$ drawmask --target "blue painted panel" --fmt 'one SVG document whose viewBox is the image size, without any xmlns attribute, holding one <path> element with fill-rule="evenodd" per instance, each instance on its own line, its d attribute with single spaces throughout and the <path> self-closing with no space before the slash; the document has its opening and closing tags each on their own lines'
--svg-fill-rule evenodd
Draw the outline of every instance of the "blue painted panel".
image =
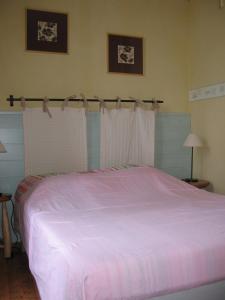
<svg viewBox="0 0 225 300">
<path fill-rule="evenodd" d="M 12 129 L 13 128 L 5 129 L 7 128 L 1 129 L 0 127 L 0 140 L 5 143 L 21 143 L 22 140 L 23 142 L 23 130 L 22 128 L 18 128 Z M 1 119 L 1 114 L 0 117 Z M 15 118 L 15 115 L 14 116 Z"/>
<path fill-rule="evenodd" d="M 19 182 L 24 178 L 23 174 L 22 176 L 18 176 L 2 177 L 0 179 L 0 191 L 4 193 L 8 193 L 13 194 L 15 191 Z"/>
<path fill-rule="evenodd" d="M 24 159 L 24 145 L 21 143 L 4 143 L 4 145 L 6 149 L 7 153 L 2 153 L 0 156 L 0 161 L 4 160 L 5 161 L 14 161 L 14 160 L 18 161 L 23 161 Z"/>
<path fill-rule="evenodd" d="M 100 167 L 100 113 L 98 112 L 88 112 L 87 115 L 87 137 L 88 157 L 88 169 L 91 170 L 96 169 Z"/>
<path fill-rule="evenodd" d="M 170 174 L 179 178 L 185 178 L 190 176 L 191 156 L 190 149 L 182 146 L 184 142 L 191 129 L 191 120 L 189 114 L 181 113 L 158 113 L 156 119 L 156 126 L 155 149 L 155 166 L 160 169 Z"/>
<path fill-rule="evenodd" d="M 21 176 L 21 174 L 24 174 L 24 161 L 22 160 L 15 160 L 7 161 L 3 160 L 1 161 L 0 162 L 0 179 L 1 181 L 1 177 L 6 177 Z"/>
<path fill-rule="evenodd" d="M 0 112 L 0 129 L 13 129 L 22 128 L 22 113 Z"/>
<path fill-rule="evenodd" d="M 24 148 L 23 133 L 22 114 L 18 113 L 10 113 L 0 112 L 0 139 L 5 146 L 7 153 L 0 153 L 0 192 L 14 194 L 15 191 L 18 184 L 24 177 Z M 7 202 L 8 211 L 10 218 L 12 213 L 12 204 Z M 15 241 L 15 237 L 12 231 L 13 242 Z M 0 215 L 0 223 L 1 221 L 1 213 Z M 0 233 L 1 236 L 1 230 Z"/>
</svg>

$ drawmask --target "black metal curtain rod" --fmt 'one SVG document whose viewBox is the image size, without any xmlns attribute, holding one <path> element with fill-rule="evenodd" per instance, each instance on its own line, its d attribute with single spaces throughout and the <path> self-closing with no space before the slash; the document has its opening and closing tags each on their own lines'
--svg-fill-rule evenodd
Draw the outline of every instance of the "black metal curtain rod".
<svg viewBox="0 0 225 300">
<path fill-rule="evenodd" d="M 116 102 L 121 101 L 119 102 L 133 103 L 137 101 L 134 99 L 104 99 L 104 102 Z M 8 99 L 6 100 L 10 102 L 10 106 L 14 106 L 14 102 L 20 102 L 21 100 L 21 98 L 16 98 L 12 95 L 10 95 Z M 159 100 L 152 98 L 154 99 L 148 100 L 140 100 L 144 103 L 164 103 L 164 101 L 163 100 Z M 72 98 L 66 98 L 70 102 L 74 102 L 85 101 L 85 99 L 83 98 L 74 98 L 70 97 Z M 37 102 L 43 101 L 43 98 L 24 98 L 26 101 Z M 64 99 L 62 98 L 48 98 L 49 101 L 54 102 L 60 102 L 65 101 L 65 97 Z M 89 102 L 99 102 L 101 101 L 97 98 L 93 98 L 91 99 L 87 98 L 86 100 Z"/>
</svg>

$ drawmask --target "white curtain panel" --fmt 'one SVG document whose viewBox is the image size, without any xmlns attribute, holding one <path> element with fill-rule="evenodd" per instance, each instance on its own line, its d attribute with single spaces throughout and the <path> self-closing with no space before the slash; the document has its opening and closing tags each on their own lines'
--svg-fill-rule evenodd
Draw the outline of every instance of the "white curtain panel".
<svg viewBox="0 0 225 300">
<path fill-rule="evenodd" d="M 145 165 L 149 165 L 154 166 L 154 159 L 155 137 L 155 112 L 153 111 L 145 110 L 138 108 L 133 113 L 134 117 L 131 129 L 132 130 L 131 135 L 131 143 L 129 151 L 129 163 L 132 164 Z"/>
<path fill-rule="evenodd" d="M 25 175 L 36 174 L 44 174 L 54 172 L 60 172 L 83 171 L 87 170 L 87 150 L 86 127 L 86 118 L 84 109 L 67 108 L 63 111 L 59 108 L 55 108 L 51 107 L 50 110 L 52 117 L 51 119 L 46 112 L 44 114 L 41 108 L 26 109 L 23 113 L 24 139 L 25 149 Z"/>
<path fill-rule="evenodd" d="M 144 165 L 142 164 L 154 165 L 154 156 L 155 124 L 155 114 L 153 111 L 149 111 L 138 108 L 134 111 L 127 109 L 117 109 L 101 111 L 101 153 L 100 157 L 101 161 L 101 168 L 116 167 L 123 165 L 129 164 Z"/>
</svg>

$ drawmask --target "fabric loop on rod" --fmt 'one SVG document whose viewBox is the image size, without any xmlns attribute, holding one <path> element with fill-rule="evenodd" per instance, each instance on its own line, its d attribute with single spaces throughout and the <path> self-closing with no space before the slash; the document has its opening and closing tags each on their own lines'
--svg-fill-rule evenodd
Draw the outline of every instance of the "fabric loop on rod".
<svg viewBox="0 0 225 300">
<path fill-rule="evenodd" d="M 157 101 L 153 99 L 152 108 L 153 111 L 159 111 L 160 106 L 158 102 Z"/>
<path fill-rule="evenodd" d="M 144 104 L 142 100 L 132 97 L 128 97 L 132 100 L 135 101 L 134 104 L 134 111 L 136 111 L 136 108 L 143 104 Z"/>
<path fill-rule="evenodd" d="M 47 113 L 50 118 L 52 118 L 52 116 L 48 108 L 48 104 L 49 100 L 46 96 L 43 100 L 43 112 Z"/>
<path fill-rule="evenodd" d="M 20 100 L 20 104 L 22 108 L 23 111 L 25 111 L 26 107 L 26 99 L 23 97 L 21 97 Z"/>
<path fill-rule="evenodd" d="M 97 96 L 93 97 L 99 101 L 99 111 L 102 111 L 104 114 L 104 110 L 106 107 L 104 99 L 102 99 Z"/>
<path fill-rule="evenodd" d="M 117 100 L 116 107 L 117 109 L 121 109 L 121 99 L 118 95 Z"/>
<path fill-rule="evenodd" d="M 69 101 L 72 99 L 76 99 L 76 95 L 71 95 L 73 96 L 66 97 L 63 102 L 62 105 L 62 110 L 65 110 L 65 107 L 68 107 Z"/>
<path fill-rule="evenodd" d="M 84 94 L 81 93 L 80 95 L 82 98 L 83 102 L 83 106 L 85 110 L 85 114 L 87 114 L 88 108 L 88 101 Z"/>
</svg>

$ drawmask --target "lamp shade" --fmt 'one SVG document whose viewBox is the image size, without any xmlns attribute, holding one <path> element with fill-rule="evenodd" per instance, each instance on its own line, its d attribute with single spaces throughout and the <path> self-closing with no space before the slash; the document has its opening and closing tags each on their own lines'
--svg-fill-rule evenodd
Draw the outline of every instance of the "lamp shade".
<svg viewBox="0 0 225 300">
<path fill-rule="evenodd" d="M 0 153 L 6 153 L 7 152 L 4 145 L 3 145 L 1 141 L 0 142 Z"/>
<path fill-rule="evenodd" d="M 196 134 L 190 133 L 187 137 L 183 145 L 186 147 L 202 147 L 203 145 L 202 141 L 201 140 Z"/>
</svg>

